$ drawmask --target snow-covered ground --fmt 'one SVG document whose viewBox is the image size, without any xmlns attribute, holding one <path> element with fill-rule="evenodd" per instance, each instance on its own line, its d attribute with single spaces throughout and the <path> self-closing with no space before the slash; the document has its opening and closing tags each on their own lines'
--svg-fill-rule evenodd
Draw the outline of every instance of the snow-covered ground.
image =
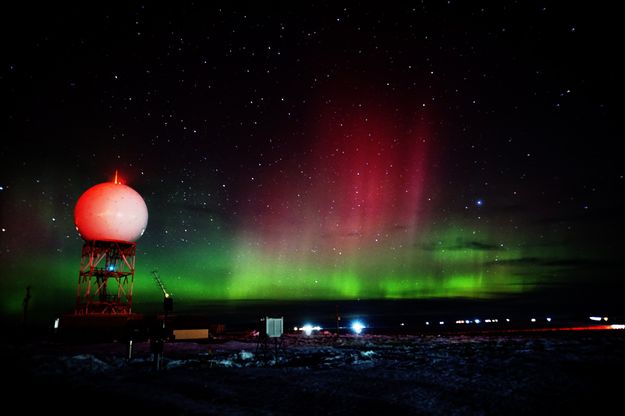
<svg viewBox="0 0 625 416">
<path fill-rule="evenodd" d="M 420 414 L 443 415 L 468 414 L 604 414 L 621 400 L 618 394 L 625 364 L 625 334 L 621 331 L 594 331 L 535 334 L 414 336 L 344 336 L 338 340 L 330 336 L 288 335 L 277 348 L 272 344 L 266 348 L 249 338 L 217 340 L 211 343 L 165 343 L 163 365 L 160 371 L 154 370 L 149 343 L 134 344 L 133 359 L 126 360 L 126 346 L 122 344 L 72 345 L 44 344 L 20 346 L 4 345 L 2 349 L 11 386 L 4 393 L 25 411 L 35 408 L 35 401 L 19 399 L 18 393 L 25 392 L 38 403 L 67 414 L 125 414 L 135 411 L 180 415 L 189 414 L 364 414 Z"/>
</svg>

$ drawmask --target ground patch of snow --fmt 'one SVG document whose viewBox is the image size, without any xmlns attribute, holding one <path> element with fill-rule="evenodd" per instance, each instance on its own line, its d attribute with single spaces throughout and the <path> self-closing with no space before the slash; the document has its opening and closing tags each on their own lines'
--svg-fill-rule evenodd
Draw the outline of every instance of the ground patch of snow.
<svg viewBox="0 0 625 416">
<path fill-rule="evenodd" d="M 617 384 L 611 385 L 610 378 L 620 378 L 625 368 L 625 338 L 622 333 L 573 334 L 547 334 L 537 335 L 366 336 L 335 338 L 321 335 L 317 337 L 289 336 L 276 348 L 265 348 L 247 340 L 228 340 L 209 344 L 165 343 L 162 371 L 155 371 L 148 343 L 137 343 L 133 359 L 126 359 L 123 348 L 83 346 L 10 351 L 10 355 L 17 356 L 14 379 L 24 381 L 23 389 L 34 384 L 47 393 L 81 390 L 79 397 L 93 397 L 103 391 L 116 391 L 120 399 L 134 405 L 182 414 L 342 414 L 364 413 L 453 415 L 458 414 L 558 414 L 601 413 L 602 398 L 618 394 Z M 75 405 L 69 401 L 60 405 L 66 409 Z M 13 387 L 21 389 L 17 381 Z"/>
</svg>

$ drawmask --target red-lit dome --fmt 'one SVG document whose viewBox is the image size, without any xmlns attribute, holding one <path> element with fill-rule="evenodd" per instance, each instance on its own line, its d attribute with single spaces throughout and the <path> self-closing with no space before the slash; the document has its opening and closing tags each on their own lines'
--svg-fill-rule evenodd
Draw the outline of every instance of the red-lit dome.
<svg viewBox="0 0 625 416">
<path fill-rule="evenodd" d="M 74 214 L 76 228 L 84 240 L 124 241 L 131 242 L 135 241 L 142 236 L 146 228 L 148 220 L 148 213 L 146 204 L 140 194 L 128 186 L 113 182 L 107 182 L 93 186 L 83 193 L 76 203 Z"/>
</svg>

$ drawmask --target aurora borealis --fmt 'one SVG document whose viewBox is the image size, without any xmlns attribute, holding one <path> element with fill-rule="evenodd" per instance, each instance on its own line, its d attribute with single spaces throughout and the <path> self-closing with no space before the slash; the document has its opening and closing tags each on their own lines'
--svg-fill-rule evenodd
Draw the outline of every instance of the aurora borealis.
<svg viewBox="0 0 625 416">
<path fill-rule="evenodd" d="M 82 242 L 73 227 L 73 208 L 80 195 L 91 186 L 112 179 L 117 168 L 125 183 L 143 195 L 149 210 L 148 228 L 138 243 L 135 294 L 135 307 L 160 299 L 151 274 L 155 268 L 179 304 L 242 299 L 387 299 L 456 298 L 491 299 L 548 297 L 605 302 L 623 295 L 618 256 L 622 227 L 623 170 L 615 144 L 624 137 L 619 119 L 620 95 L 613 86 L 620 71 L 612 61 L 616 41 L 609 24 L 597 25 L 611 13 L 543 2 L 482 4 L 423 2 L 419 4 L 376 9 L 323 5 L 275 11 L 187 4 L 167 7 L 135 3 L 88 8 L 10 9 L 12 44 L 6 45 L 1 77 L 6 114 L 2 134 L 0 180 L 0 288 L 3 314 L 19 314 L 26 286 L 32 286 L 32 308 L 72 310 Z"/>
</svg>

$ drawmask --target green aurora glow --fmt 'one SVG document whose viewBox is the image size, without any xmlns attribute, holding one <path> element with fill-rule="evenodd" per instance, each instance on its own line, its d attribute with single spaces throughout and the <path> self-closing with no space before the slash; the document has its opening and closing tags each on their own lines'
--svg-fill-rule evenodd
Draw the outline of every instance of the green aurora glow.
<svg viewBox="0 0 625 416">
<path fill-rule="evenodd" d="M 159 301 L 160 293 L 153 281 L 151 271 L 157 268 L 167 287 L 180 302 L 199 302 L 207 300 L 268 299 L 384 299 L 469 297 L 485 299 L 528 291 L 540 282 L 545 267 L 523 267 L 523 273 L 511 260 L 532 256 L 519 248 L 464 245 L 463 233 L 449 231 L 442 233 L 446 238 L 436 239 L 432 246 L 420 244 L 389 250 L 386 246 L 349 256 L 336 254 L 330 261 L 319 262 L 304 258 L 295 259 L 258 250 L 255 245 L 245 241 L 223 244 L 220 249 L 195 247 L 187 249 L 143 251 L 139 242 L 134 291 L 135 305 Z M 78 271 L 80 246 L 76 240 L 72 248 L 56 255 L 40 258 L 34 263 L 19 258 L 14 264 L 14 273 L 18 278 L 4 283 L 3 293 L 12 293 L 3 304 L 5 313 L 20 313 L 25 285 L 32 284 L 35 307 L 38 293 L 44 292 L 63 302 L 71 310 Z"/>
</svg>

